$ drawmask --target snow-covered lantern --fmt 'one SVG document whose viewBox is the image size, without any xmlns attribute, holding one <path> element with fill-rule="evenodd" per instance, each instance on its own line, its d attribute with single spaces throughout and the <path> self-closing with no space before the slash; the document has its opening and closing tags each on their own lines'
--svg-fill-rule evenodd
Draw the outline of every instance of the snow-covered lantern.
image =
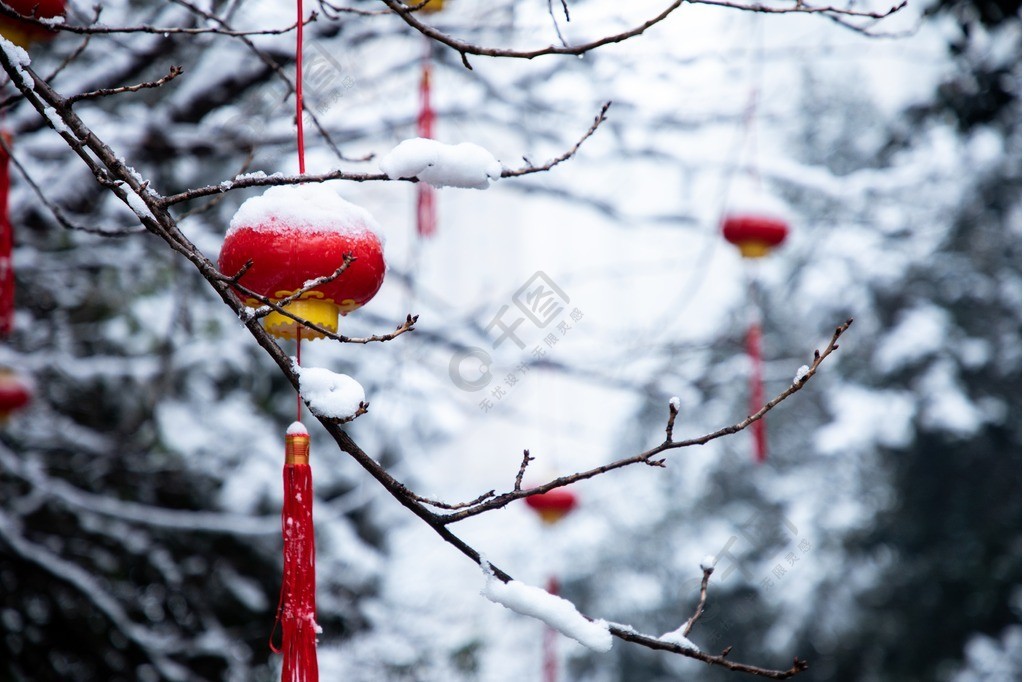
<svg viewBox="0 0 1024 682">
<path fill-rule="evenodd" d="M 367 211 L 346 201 L 323 185 L 273 186 L 262 194 L 243 203 L 232 219 L 219 259 L 219 266 L 224 275 L 233 276 L 242 271 L 237 283 L 242 287 L 277 302 L 307 288 L 298 298 L 285 304 L 283 309 L 332 333 L 337 331 L 339 314 L 346 315 L 369 301 L 382 285 L 386 268 L 381 241 L 375 221 Z M 324 338 L 322 334 L 274 310 L 262 320 L 266 331 L 279 338 L 298 338 L 299 334 L 305 339 Z M 346 255 L 355 258 L 339 276 L 312 287 L 311 280 L 328 278 L 342 266 Z M 259 301 L 239 290 L 235 293 L 250 307 L 259 307 Z"/>
<path fill-rule="evenodd" d="M 726 209 L 721 226 L 724 239 L 737 246 L 743 258 L 760 258 L 767 255 L 784 241 L 788 234 L 789 229 L 788 212 L 786 207 L 781 201 L 758 188 L 747 188 L 746 191 L 734 193 Z"/>
<path fill-rule="evenodd" d="M 40 25 L 0 14 L 0 35 L 19 46 L 26 49 L 33 43 L 39 40 L 47 40 L 55 36 L 55 32 Z M 23 16 L 32 17 L 42 20 L 63 17 L 66 11 L 66 0 L 4 0 L 5 4 Z"/>
<path fill-rule="evenodd" d="M 566 488 L 557 488 L 546 492 L 525 497 L 525 502 L 532 510 L 536 512 L 543 522 L 550 524 L 557 523 L 576 508 L 578 501 L 576 495 Z"/>
<path fill-rule="evenodd" d="M 12 413 L 25 407 L 33 397 L 31 385 L 11 370 L 6 368 L 0 368 L 0 424 L 5 423 Z"/>
</svg>

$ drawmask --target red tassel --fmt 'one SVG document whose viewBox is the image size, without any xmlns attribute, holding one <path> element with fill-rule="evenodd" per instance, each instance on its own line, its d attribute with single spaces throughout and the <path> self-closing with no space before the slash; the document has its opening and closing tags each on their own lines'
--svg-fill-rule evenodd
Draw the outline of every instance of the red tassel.
<svg viewBox="0 0 1024 682">
<path fill-rule="evenodd" d="M 9 163 L 10 159 L 7 150 L 0 145 L 0 337 L 7 337 L 13 329 L 14 305 L 14 290 L 15 282 L 12 256 L 13 240 L 13 229 L 9 216 L 9 192 L 10 182 Z M 7 144 L 11 145 L 11 138 L 7 131 L 0 132 Z"/>
<path fill-rule="evenodd" d="M 417 233 L 422 237 L 431 237 L 437 230 L 436 199 L 435 188 L 420 181 L 417 186 Z M 420 86 L 420 109 L 417 121 L 417 131 L 420 138 L 432 139 L 435 119 L 435 113 L 431 105 L 431 67 L 428 59 L 424 58 L 422 66 L 422 74 Z"/>
<path fill-rule="evenodd" d="M 283 655 L 282 682 L 316 682 L 318 678 L 316 639 L 320 629 L 316 622 L 315 589 L 315 548 L 312 515 L 313 492 L 311 470 L 309 466 L 309 435 L 297 421 L 286 435 L 286 460 L 283 472 L 284 486 L 284 502 L 282 512 L 282 525 L 284 570 L 276 623 L 281 629 L 281 645 L 279 649 L 271 643 L 272 650 Z"/>
<path fill-rule="evenodd" d="M 761 338 L 762 334 L 760 324 L 755 321 L 750 326 L 747 337 L 747 350 L 751 360 L 750 414 L 754 414 L 764 406 L 763 370 L 763 363 L 761 351 Z M 763 463 L 767 457 L 767 445 L 764 419 L 763 418 L 752 423 L 750 427 L 754 438 L 754 454 L 756 462 Z"/>
<path fill-rule="evenodd" d="M 543 647 L 543 674 L 544 682 L 557 682 L 558 674 L 558 662 L 557 649 L 558 635 L 557 631 L 547 625 L 544 632 Z M 547 591 L 553 595 L 558 596 L 559 592 L 559 583 L 556 577 L 550 576 Z"/>
<path fill-rule="evenodd" d="M 420 109 L 417 121 L 417 132 L 420 138 L 433 139 L 433 131 L 435 119 L 435 113 L 431 105 L 431 65 L 427 58 L 424 58 L 422 65 L 422 70 L 419 93 L 420 95 Z"/>
<path fill-rule="evenodd" d="M 420 236 L 427 237 L 431 236 L 435 233 L 437 228 L 436 209 L 436 197 L 434 187 L 421 182 L 417 187 L 417 232 Z"/>
</svg>

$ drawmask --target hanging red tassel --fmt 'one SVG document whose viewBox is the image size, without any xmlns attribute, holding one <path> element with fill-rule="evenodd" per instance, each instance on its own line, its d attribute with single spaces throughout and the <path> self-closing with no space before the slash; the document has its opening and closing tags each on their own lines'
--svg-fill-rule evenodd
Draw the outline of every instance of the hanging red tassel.
<svg viewBox="0 0 1024 682">
<path fill-rule="evenodd" d="M 312 513 L 313 494 L 311 470 L 309 466 L 309 434 L 301 423 L 295 422 L 288 430 L 286 437 L 286 458 L 283 472 L 284 486 L 284 500 L 282 512 L 283 555 L 284 559 L 283 577 L 276 623 L 281 629 L 281 645 L 279 649 L 271 643 L 272 650 L 283 655 L 282 682 L 315 682 L 319 679 L 316 651 L 316 637 L 321 631 L 316 622 L 315 589 L 315 549 Z"/>
<path fill-rule="evenodd" d="M 14 273 L 12 256 L 13 240 L 13 229 L 9 216 L 9 197 L 10 179 L 9 166 L 10 158 L 6 148 L 0 145 L 0 337 L 7 337 L 13 329 L 14 305 Z M 2 135 L 7 146 L 11 144 L 11 135 L 6 131 L 1 131 Z"/>
<path fill-rule="evenodd" d="M 558 664 L 557 647 L 558 635 L 557 631 L 547 625 L 544 632 L 543 647 L 543 672 L 544 682 L 557 682 L 558 674 Z M 558 596 L 560 587 L 558 580 L 554 575 L 549 578 L 547 590 L 551 595 Z"/>
<path fill-rule="evenodd" d="M 753 321 L 747 333 L 747 351 L 751 361 L 750 414 L 754 414 L 764 406 L 763 370 L 763 363 L 761 351 L 761 327 L 759 321 Z M 750 427 L 754 438 L 754 449 L 755 461 L 762 463 L 767 459 L 767 445 L 764 419 L 763 418 L 752 423 Z"/>
<path fill-rule="evenodd" d="M 420 138 L 433 139 L 435 113 L 431 105 L 431 66 L 429 60 L 429 56 L 425 56 L 422 65 L 422 75 L 420 85 L 420 109 L 417 121 L 417 133 Z M 417 186 L 417 233 L 422 237 L 432 236 L 436 231 L 437 227 L 436 204 L 435 188 L 421 181 Z"/>
</svg>

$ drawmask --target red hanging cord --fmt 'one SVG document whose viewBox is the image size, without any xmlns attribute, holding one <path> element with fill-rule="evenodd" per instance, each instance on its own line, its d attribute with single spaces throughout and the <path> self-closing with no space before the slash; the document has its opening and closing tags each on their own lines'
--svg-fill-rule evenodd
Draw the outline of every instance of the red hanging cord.
<svg viewBox="0 0 1024 682">
<path fill-rule="evenodd" d="M 750 414 L 754 414 L 762 408 L 764 403 L 763 370 L 763 361 L 761 347 L 762 332 L 759 318 L 755 316 L 749 327 L 746 341 L 747 350 L 751 363 L 750 388 L 750 400 L 749 404 Z M 763 463 L 767 457 L 767 444 L 764 418 L 754 421 L 750 426 L 754 440 L 754 455 L 756 463 Z"/>
<path fill-rule="evenodd" d="M 547 625 L 544 632 L 543 647 L 543 676 L 544 682 L 557 682 L 558 675 L 557 636 L 557 631 Z M 553 575 L 549 578 L 548 587 L 548 591 L 551 595 L 558 596 L 560 586 L 557 578 Z"/>
<path fill-rule="evenodd" d="M 12 142 L 8 131 L 0 131 L 4 139 L 4 146 L 0 146 L 0 337 L 7 337 L 13 329 L 15 280 L 12 256 L 13 242 L 13 227 L 10 221 L 8 204 L 10 182 L 9 163 L 10 159 L 8 148 Z"/>
<path fill-rule="evenodd" d="M 420 97 L 420 108 L 417 120 L 417 133 L 420 138 L 433 139 L 436 116 L 431 103 L 432 71 L 430 61 L 430 54 L 431 44 L 428 38 L 422 60 L 422 71 L 419 91 Z M 421 237 L 428 237 L 433 235 L 437 228 L 436 203 L 436 193 L 434 187 L 424 182 L 418 182 L 417 187 L 417 201 L 416 214 L 417 234 Z"/>
<path fill-rule="evenodd" d="M 297 0 L 297 18 L 295 58 L 296 70 L 295 80 L 296 102 L 297 145 L 299 174 L 305 174 L 304 128 L 303 83 L 303 67 L 302 63 L 304 18 L 303 13 L 303 0 Z"/>
<path fill-rule="evenodd" d="M 302 396 L 297 394 L 297 420 L 287 431 L 283 477 L 282 535 L 283 573 L 278 607 L 270 644 L 272 651 L 283 655 L 281 682 L 317 682 L 319 678 L 316 645 L 320 629 L 316 622 L 315 536 L 313 522 L 313 491 L 311 470 L 309 466 L 309 434 L 301 423 L 302 409 Z M 296 69 L 295 83 L 298 162 L 300 175 L 305 173 L 302 84 L 303 0 L 297 0 L 297 35 L 295 55 Z M 296 334 L 296 364 L 301 367 L 301 351 L 302 331 L 300 326 Z M 280 648 L 273 644 L 273 635 L 279 625 L 281 632 Z"/>
</svg>

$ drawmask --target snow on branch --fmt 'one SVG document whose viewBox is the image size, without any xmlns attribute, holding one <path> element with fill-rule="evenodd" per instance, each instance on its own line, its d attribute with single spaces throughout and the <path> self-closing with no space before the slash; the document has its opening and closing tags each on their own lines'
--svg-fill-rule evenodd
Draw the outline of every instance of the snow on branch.
<svg viewBox="0 0 1024 682">
<path fill-rule="evenodd" d="M 528 585 L 514 580 L 504 582 L 495 577 L 488 562 L 483 562 L 482 566 L 486 577 L 486 582 L 481 594 L 489 600 L 518 613 L 538 619 L 564 635 L 597 652 L 606 652 L 611 649 L 613 640 L 607 622 L 590 620 L 582 615 L 572 602 L 537 587 Z"/>
<path fill-rule="evenodd" d="M 307 183 L 320 183 L 332 180 L 344 180 L 354 182 L 393 181 L 417 182 L 417 178 L 400 174 L 405 170 L 405 162 L 409 160 L 404 151 L 397 160 L 403 162 L 401 169 L 396 168 L 394 177 L 387 172 L 375 173 L 357 173 L 335 170 L 320 174 L 288 175 L 277 173 L 270 175 L 260 172 L 244 174 L 217 184 L 194 188 L 163 197 L 160 201 L 165 208 L 183 202 L 240 189 L 258 187 L 291 185 Z M 525 166 L 515 169 L 501 168 L 499 178 L 510 178 L 545 172 L 575 156 L 585 141 L 590 138 L 607 119 L 607 114 L 612 102 L 605 102 L 590 127 L 568 150 L 540 165 L 527 162 Z M 481 172 L 489 178 L 495 177 L 494 168 L 487 168 L 488 164 L 474 164 L 474 177 L 479 178 Z M 450 183 L 454 186 L 475 186 L 471 185 Z"/>
</svg>

